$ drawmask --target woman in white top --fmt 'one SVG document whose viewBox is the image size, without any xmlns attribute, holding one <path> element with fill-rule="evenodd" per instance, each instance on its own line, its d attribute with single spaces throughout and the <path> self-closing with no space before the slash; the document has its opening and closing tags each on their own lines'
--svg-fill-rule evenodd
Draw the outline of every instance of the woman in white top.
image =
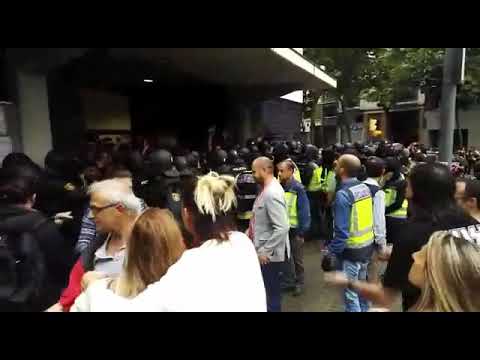
<svg viewBox="0 0 480 360">
<path fill-rule="evenodd" d="M 266 295 L 258 258 L 252 242 L 247 236 L 235 230 L 235 221 L 234 212 L 236 205 L 234 189 L 234 179 L 229 176 L 220 176 L 214 172 L 200 178 L 185 188 L 182 215 L 186 228 L 197 239 L 204 241 L 199 248 L 186 251 L 177 263 L 172 266 L 161 280 L 155 283 L 133 299 L 122 298 L 106 288 L 102 281 L 95 282 L 85 291 L 90 311 L 134 311 L 231 312 L 266 312 Z"/>
</svg>

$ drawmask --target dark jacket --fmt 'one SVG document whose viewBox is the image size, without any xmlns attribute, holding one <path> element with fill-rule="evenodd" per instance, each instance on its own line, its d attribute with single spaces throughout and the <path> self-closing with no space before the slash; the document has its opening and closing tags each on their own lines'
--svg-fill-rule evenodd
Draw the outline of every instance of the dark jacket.
<svg viewBox="0 0 480 360">
<path fill-rule="evenodd" d="M 23 232 L 33 228 L 36 224 L 40 224 L 33 233 L 36 240 L 38 240 L 39 248 L 44 257 L 46 272 L 44 286 L 37 300 L 33 306 L 29 311 L 41 311 L 45 310 L 56 302 L 62 290 L 66 285 L 73 258 L 72 249 L 61 235 L 54 222 L 48 219 L 41 213 L 33 210 L 29 210 L 15 206 L 2 206 L 0 209 L 0 230 L 10 229 L 16 232 Z"/>
<path fill-rule="evenodd" d="M 424 245 L 428 243 L 430 236 L 436 231 L 447 230 L 451 230 L 476 224 L 476 220 L 466 215 L 460 213 L 451 215 L 433 222 L 430 216 L 419 209 L 415 209 L 415 214 L 412 218 L 408 220 L 407 225 L 402 227 L 401 234 L 398 234 L 399 241 L 394 245 L 391 257 L 388 264 L 383 283 L 385 287 L 396 289 L 402 292 L 404 312 L 417 303 L 421 291 L 415 287 L 409 282 L 408 277 L 411 267 L 413 263 L 412 254 L 420 250 Z"/>
</svg>

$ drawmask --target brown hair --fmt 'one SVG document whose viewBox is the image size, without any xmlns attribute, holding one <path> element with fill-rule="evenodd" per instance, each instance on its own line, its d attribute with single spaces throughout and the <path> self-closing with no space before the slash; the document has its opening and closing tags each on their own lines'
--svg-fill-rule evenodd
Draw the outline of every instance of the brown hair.
<svg viewBox="0 0 480 360">
<path fill-rule="evenodd" d="M 185 246 L 180 229 L 171 212 L 165 209 L 150 208 L 141 215 L 136 222 L 132 231 L 131 237 L 128 243 L 127 256 L 124 271 L 117 286 L 117 293 L 122 296 L 127 297 L 134 297 L 144 290 L 147 286 L 159 280 L 167 271 L 181 256 L 185 250 Z"/>
</svg>

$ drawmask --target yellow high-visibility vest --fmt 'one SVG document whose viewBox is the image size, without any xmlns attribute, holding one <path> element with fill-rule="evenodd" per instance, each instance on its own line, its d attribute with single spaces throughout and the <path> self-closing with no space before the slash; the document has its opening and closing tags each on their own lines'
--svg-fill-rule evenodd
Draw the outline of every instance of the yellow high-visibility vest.
<svg viewBox="0 0 480 360">
<path fill-rule="evenodd" d="M 312 192 L 316 192 L 322 190 L 322 177 L 321 179 L 322 171 L 322 167 L 316 167 L 313 172 L 312 177 L 308 186 L 307 191 Z"/>
<path fill-rule="evenodd" d="M 286 202 L 289 219 L 290 224 L 290 228 L 297 228 L 298 226 L 298 210 L 297 212 L 298 197 L 297 193 L 291 192 L 285 192 L 285 200 Z"/>
<path fill-rule="evenodd" d="M 350 223 L 349 238 L 346 245 L 347 248 L 354 249 L 362 248 L 368 246 L 373 243 L 374 239 L 373 224 L 374 224 L 373 207 L 373 200 L 369 188 L 364 184 L 360 184 L 350 187 L 348 190 L 352 193 L 354 200 L 350 217 Z"/>
<path fill-rule="evenodd" d="M 404 200 L 401 207 L 393 212 L 389 214 L 386 214 L 386 216 L 399 219 L 406 219 L 407 217 L 408 205 L 408 201 L 409 200 L 405 199 Z M 384 190 L 385 194 L 385 201 L 386 207 L 390 206 L 391 205 L 396 201 L 397 195 L 397 190 L 393 188 L 387 188 Z"/>
</svg>

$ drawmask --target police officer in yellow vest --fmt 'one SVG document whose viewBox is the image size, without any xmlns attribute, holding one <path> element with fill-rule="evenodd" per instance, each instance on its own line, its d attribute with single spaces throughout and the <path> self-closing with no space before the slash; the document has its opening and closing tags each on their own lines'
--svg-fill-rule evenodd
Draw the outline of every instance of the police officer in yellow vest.
<svg viewBox="0 0 480 360">
<path fill-rule="evenodd" d="M 306 192 L 302 184 L 297 181 L 294 177 L 294 172 L 295 168 L 293 162 L 289 160 L 285 160 L 277 165 L 278 175 L 281 184 L 284 189 L 286 202 L 290 225 L 289 239 L 292 256 L 286 262 L 283 274 L 283 287 L 287 289 L 291 288 L 294 289 L 294 296 L 298 296 L 303 292 L 304 280 L 303 250 L 304 238 L 304 234 L 309 230 L 311 221 L 309 203 Z"/>
<path fill-rule="evenodd" d="M 342 270 L 351 281 L 367 279 L 367 268 L 374 249 L 374 234 L 373 201 L 370 189 L 356 178 L 361 168 L 361 162 L 356 156 L 348 154 L 340 157 L 336 167 L 336 174 L 340 182 L 333 206 L 334 214 L 334 237 L 328 246 L 329 256 L 334 256 L 337 260 L 338 270 Z M 347 288 L 344 293 L 345 311 L 350 312 L 368 312 L 368 302 L 351 289 Z"/>
<path fill-rule="evenodd" d="M 291 158 L 289 154 L 289 147 L 286 143 L 280 142 L 282 143 L 277 143 L 274 148 L 273 153 L 274 162 L 276 170 L 277 170 L 277 165 L 281 162 L 286 160 L 290 160 L 292 163 L 294 167 L 294 178 L 300 183 L 302 183 L 302 179 L 301 176 L 300 171 L 297 165 Z M 276 173 L 278 179 L 278 172 L 277 174 Z"/>
<path fill-rule="evenodd" d="M 321 213 L 323 189 L 325 186 L 325 178 L 322 166 L 319 166 L 319 150 L 315 145 L 307 144 L 305 150 L 305 157 L 306 163 L 304 167 L 302 179 L 304 180 L 304 184 L 307 189 L 307 193 L 310 204 L 311 216 L 313 220 L 310 235 L 314 239 L 319 239 L 321 236 L 322 225 L 321 227 L 323 217 Z"/>
<path fill-rule="evenodd" d="M 408 201 L 405 197 L 406 187 L 406 181 L 401 172 L 401 162 L 396 158 L 390 157 L 385 160 L 387 165 L 386 172 L 387 181 L 383 187 L 385 194 L 385 203 L 386 207 L 385 212 L 386 217 L 387 239 L 388 243 L 394 244 L 401 239 L 396 239 L 396 235 L 401 233 L 400 228 L 404 226 L 407 220 L 408 205 Z"/>
</svg>

